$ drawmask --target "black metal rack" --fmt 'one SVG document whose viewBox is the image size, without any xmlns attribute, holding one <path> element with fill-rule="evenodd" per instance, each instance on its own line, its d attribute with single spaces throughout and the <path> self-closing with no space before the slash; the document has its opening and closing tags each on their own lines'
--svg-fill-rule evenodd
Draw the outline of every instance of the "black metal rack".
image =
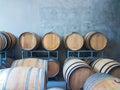
<svg viewBox="0 0 120 90">
<path fill-rule="evenodd" d="M 4 63 L 4 65 L 7 59 L 7 51 L 0 51 L 0 65 L 1 67 L 2 63 Z"/>
<path fill-rule="evenodd" d="M 84 50 L 76 51 L 72 51 L 68 50 L 67 53 L 67 57 L 76 57 L 81 59 L 84 60 L 86 59 L 95 60 L 99 58 L 103 58 L 104 56 L 104 51 L 100 51 L 90 50 Z"/>
</svg>

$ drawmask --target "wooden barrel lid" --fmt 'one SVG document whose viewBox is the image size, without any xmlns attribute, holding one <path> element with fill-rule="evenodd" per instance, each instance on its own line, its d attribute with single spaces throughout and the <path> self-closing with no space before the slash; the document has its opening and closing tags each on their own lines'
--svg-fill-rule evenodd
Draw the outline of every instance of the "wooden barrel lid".
<svg viewBox="0 0 120 90">
<path fill-rule="evenodd" d="M 59 72 L 59 65 L 57 61 L 50 61 L 49 59 L 48 66 L 48 77 L 52 77 L 56 76 Z"/>
<path fill-rule="evenodd" d="M 19 44 L 22 49 L 27 50 L 32 50 L 36 48 L 40 42 L 40 38 L 37 34 L 29 32 L 25 32 L 21 34 L 19 38 Z M 39 37 L 39 38 L 38 39 L 38 37 Z"/>
<path fill-rule="evenodd" d="M 42 40 L 42 44 L 45 49 L 48 50 L 56 50 L 60 45 L 60 40 L 61 42 L 59 35 L 55 33 L 51 32 L 50 32 L 46 34 L 45 34 Z"/>
<path fill-rule="evenodd" d="M 84 43 L 84 39 L 83 38 L 81 34 L 80 36 L 80 34 L 76 32 L 72 32 L 72 33 L 68 35 L 65 37 L 65 41 L 64 42 L 66 47 L 71 50 L 77 50 L 81 49 Z"/>
</svg>

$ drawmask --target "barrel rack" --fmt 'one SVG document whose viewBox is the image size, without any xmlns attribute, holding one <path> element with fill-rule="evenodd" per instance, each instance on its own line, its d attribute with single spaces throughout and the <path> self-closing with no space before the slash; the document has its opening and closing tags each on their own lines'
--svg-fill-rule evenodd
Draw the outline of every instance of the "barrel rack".
<svg viewBox="0 0 120 90">
<path fill-rule="evenodd" d="M 70 57 L 76 57 L 81 59 L 82 60 L 90 59 L 91 60 L 95 60 L 99 58 L 103 58 L 104 56 L 104 51 L 100 50 L 102 51 L 88 50 L 84 50 L 74 51 L 68 50 L 67 53 L 67 55 L 65 56 Z M 58 51 L 53 51 L 39 50 L 35 50 L 31 51 L 21 50 L 22 56 L 22 58 L 26 58 L 30 57 L 30 58 L 34 57 L 38 57 L 42 59 L 47 60 L 51 59 L 54 60 L 58 60 Z M 67 90 L 71 90 L 70 89 L 68 85 L 65 81 L 57 81 L 56 78 L 57 77 L 49 79 L 48 78 L 48 82 L 47 86 L 48 88 L 54 86 L 52 87 L 57 86 L 65 85 Z"/>
<path fill-rule="evenodd" d="M 0 66 L 1 66 L 3 62 L 4 65 L 7 59 L 7 51 L 0 51 Z"/>
<path fill-rule="evenodd" d="M 90 59 L 91 60 L 95 60 L 99 58 L 103 58 L 104 56 L 104 51 L 100 50 L 102 51 L 89 50 L 85 50 L 73 51 L 68 50 L 67 53 L 67 57 L 76 57 L 82 60 Z"/>
<path fill-rule="evenodd" d="M 49 59 L 58 60 L 58 51 L 44 51 L 46 50 L 39 51 L 41 50 L 28 51 L 22 50 L 22 58 L 25 58 L 30 57 L 31 58 L 36 56 L 37 54 L 37 57 L 44 59 L 49 60 Z M 36 54 L 36 55 L 35 56 L 35 54 Z"/>
</svg>

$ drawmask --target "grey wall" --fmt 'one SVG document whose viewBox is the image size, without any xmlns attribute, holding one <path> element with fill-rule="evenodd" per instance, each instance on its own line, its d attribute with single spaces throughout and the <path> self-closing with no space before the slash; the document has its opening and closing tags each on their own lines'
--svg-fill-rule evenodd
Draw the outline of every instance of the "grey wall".
<svg viewBox="0 0 120 90">
<path fill-rule="evenodd" d="M 57 33 L 62 37 L 71 32 L 75 31 L 80 33 L 84 36 L 87 32 L 94 31 L 98 31 L 102 32 L 107 36 L 109 41 L 107 46 L 105 50 L 105 56 L 116 60 L 120 60 L 120 37 L 119 39 L 120 33 L 120 0 L 0 0 L 0 30 L 3 30 L 8 31 L 14 34 L 18 37 L 22 32 L 29 31 L 38 33 L 41 36 L 50 31 L 53 31 Z M 60 56 L 66 53 L 65 50 L 61 50 Z M 15 55 L 17 57 L 19 57 L 19 53 L 18 55 L 16 50 Z"/>
</svg>

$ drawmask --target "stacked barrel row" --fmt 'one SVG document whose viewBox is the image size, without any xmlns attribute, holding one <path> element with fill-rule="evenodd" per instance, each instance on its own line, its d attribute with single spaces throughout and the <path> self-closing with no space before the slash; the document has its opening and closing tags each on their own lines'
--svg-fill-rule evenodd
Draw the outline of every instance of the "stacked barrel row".
<svg viewBox="0 0 120 90">
<path fill-rule="evenodd" d="M 64 40 L 64 44 L 66 47 L 67 48 L 71 50 L 80 50 L 83 46 L 84 45 L 89 49 L 98 50 L 102 50 L 106 47 L 107 43 L 107 38 L 103 33 L 99 32 L 90 32 L 83 37 L 82 35 L 77 32 L 73 32 L 65 36 Z M 22 49 L 27 50 L 33 50 L 39 48 L 37 47 L 41 47 L 40 43 L 41 44 L 42 42 L 42 46 L 47 50 L 55 50 L 59 47 L 61 43 L 61 39 L 59 35 L 53 32 L 46 33 L 43 37 L 44 38 L 40 38 L 40 36 L 35 33 L 27 32 L 22 33 L 19 37 L 19 44 Z"/>
<path fill-rule="evenodd" d="M 91 63 L 92 67 L 92 69 L 86 62 L 75 57 L 70 57 L 66 59 L 63 66 L 63 76 L 65 80 L 68 84 L 72 90 L 80 90 L 83 86 L 84 90 L 99 90 L 97 89 L 101 88 L 101 90 L 115 90 L 120 89 L 120 81 L 119 76 L 120 64 L 117 62 L 113 60 L 107 59 L 100 59 L 95 61 Z M 3 77 L 4 74 L 4 78 L 0 78 L 1 83 L 1 87 L 0 88 L 3 88 L 7 90 L 8 88 L 12 90 L 13 90 L 16 88 L 16 84 L 18 88 L 17 90 L 32 90 L 36 88 L 36 90 L 46 90 L 47 78 L 47 77 L 51 77 L 55 76 L 56 74 L 56 70 L 58 74 L 58 70 L 57 67 L 54 67 L 55 66 L 46 60 L 44 60 L 37 58 L 25 58 L 27 59 L 22 59 L 14 61 L 12 65 L 12 68 L 0 70 L 0 77 Z M 102 71 L 106 71 L 108 72 L 93 74 L 96 72 L 100 72 L 100 70 Z M 19 77 L 21 77 L 21 79 L 19 80 L 15 80 Z M 16 76 L 16 79 L 13 80 L 13 76 L 15 78 Z M 50 69 L 51 66 L 55 68 Z M 12 85 L 9 84 L 12 83 Z M 94 71 L 91 70 L 93 69 Z M 110 74 L 112 75 L 107 75 Z M 54 75 L 53 74 L 54 72 Z M 106 73 L 108 74 L 105 74 Z"/>
<path fill-rule="evenodd" d="M 63 67 L 63 76 L 65 80 L 68 84 L 71 89 L 74 90 L 82 90 L 83 87 L 83 90 L 119 90 L 120 88 L 120 63 L 115 61 L 116 60 L 106 59 L 102 59 L 96 60 L 93 62 L 92 63 L 92 67 L 89 65 L 87 60 L 87 64 L 85 61 L 78 59 L 80 58 L 71 57 L 66 59 Z"/>
</svg>

